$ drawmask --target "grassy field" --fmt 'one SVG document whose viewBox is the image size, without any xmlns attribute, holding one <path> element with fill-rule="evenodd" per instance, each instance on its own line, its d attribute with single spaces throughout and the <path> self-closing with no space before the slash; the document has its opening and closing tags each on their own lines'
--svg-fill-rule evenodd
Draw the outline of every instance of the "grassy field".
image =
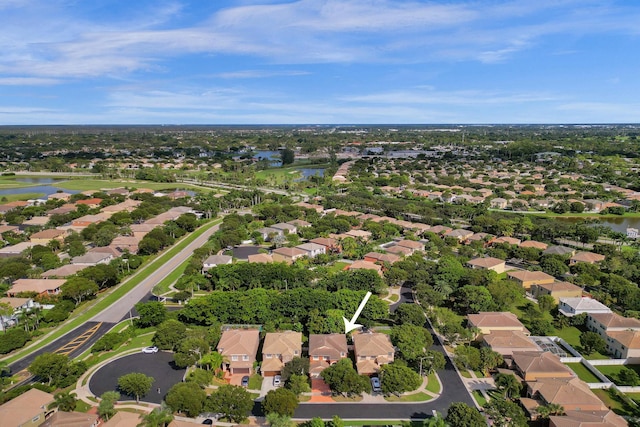
<svg viewBox="0 0 640 427">
<path fill-rule="evenodd" d="M 564 328 L 555 330 L 554 335 L 555 335 L 563 339 L 569 344 L 577 350 L 580 346 L 580 335 L 582 331 L 575 327 L 566 327 Z"/>
<path fill-rule="evenodd" d="M 433 397 L 423 392 L 419 392 L 419 393 L 400 396 L 401 397 L 395 396 L 388 396 L 384 399 L 389 402 L 423 402 L 428 401 L 433 399 Z"/>
<path fill-rule="evenodd" d="M 590 371 L 581 363 L 566 363 L 567 366 L 574 371 L 579 378 L 583 381 L 590 383 L 600 382 L 600 380 Z"/>
<path fill-rule="evenodd" d="M 86 191 L 90 190 L 97 191 L 104 189 L 109 189 L 122 187 L 133 188 L 147 188 L 155 190 L 189 189 L 196 189 L 205 191 L 207 189 L 203 187 L 197 187 L 189 184 L 179 183 L 154 183 L 146 181 L 126 180 L 122 180 L 76 179 L 64 181 L 51 184 L 56 187 L 69 190 Z"/>
<path fill-rule="evenodd" d="M 194 240 L 208 229 L 221 222 L 223 220 L 219 219 L 202 226 L 198 229 L 185 237 L 162 254 L 138 270 L 135 274 L 108 293 L 101 299 L 96 301 L 92 306 L 87 308 L 79 315 L 66 323 L 56 331 L 36 344 L 39 348 L 50 343 L 84 323 L 119 299 L 154 272 L 158 267 L 166 262 L 178 253 Z M 3 360 L 9 364 L 12 363 L 29 353 L 33 351 L 33 348 L 26 348 L 8 358 Z"/>
<path fill-rule="evenodd" d="M 46 195 L 43 193 L 22 193 L 20 194 L 14 194 L 4 195 L 0 197 L 1 202 L 4 203 L 22 200 L 26 200 L 43 198 Z"/>
<path fill-rule="evenodd" d="M 341 271 L 349 264 L 344 262 L 335 262 L 335 263 L 331 265 L 328 269 L 329 274 L 333 274 Z"/>
<path fill-rule="evenodd" d="M 426 390 L 433 393 L 439 393 L 442 388 L 442 387 L 438 378 L 436 374 L 434 373 L 433 373 L 428 376 L 428 381 L 426 386 Z"/>
<path fill-rule="evenodd" d="M 155 286 L 153 290 L 153 294 L 162 295 L 170 291 L 170 286 L 176 282 L 183 274 L 186 268 L 190 261 L 187 259 L 168 275 Z"/>
<path fill-rule="evenodd" d="M 626 367 L 632 369 L 640 375 L 640 365 L 634 365 L 630 364 L 628 365 L 624 365 L 602 366 L 596 366 L 596 368 L 610 379 L 615 380 L 622 369 Z"/>
<path fill-rule="evenodd" d="M 252 390 L 260 390 L 262 385 L 263 377 L 258 374 L 254 374 L 250 376 L 249 381 L 248 388 Z"/>
<path fill-rule="evenodd" d="M 486 398 L 484 396 L 480 391 L 476 390 L 472 392 L 472 396 L 476 402 L 480 406 L 484 406 L 487 402 Z"/>
</svg>

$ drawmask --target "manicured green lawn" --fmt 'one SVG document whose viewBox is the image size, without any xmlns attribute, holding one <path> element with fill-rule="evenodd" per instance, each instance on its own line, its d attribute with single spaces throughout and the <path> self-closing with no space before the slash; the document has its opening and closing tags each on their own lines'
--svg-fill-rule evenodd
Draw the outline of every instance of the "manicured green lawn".
<svg viewBox="0 0 640 427">
<path fill-rule="evenodd" d="M 252 390 L 260 390 L 262 385 L 263 377 L 258 374 L 254 374 L 250 376 L 249 381 L 248 388 Z"/>
<path fill-rule="evenodd" d="M 328 267 L 328 272 L 331 274 L 339 272 L 343 270 L 349 264 L 344 262 L 335 262 L 334 264 Z"/>
<path fill-rule="evenodd" d="M 64 189 L 83 191 L 93 190 L 94 191 L 98 191 L 102 189 L 107 189 L 123 187 L 132 188 L 147 188 L 155 190 L 168 190 L 190 188 L 196 189 L 194 188 L 202 189 L 189 184 L 179 183 L 154 183 L 146 181 L 126 180 L 111 180 L 89 179 L 73 179 L 67 181 L 57 182 L 51 185 Z"/>
<path fill-rule="evenodd" d="M 395 303 L 396 302 L 398 301 L 400 297 L 396 294 L 393 294 L 389 296 L 389 300 L 390 300 Z"/>
<path fill-rule="evenodd" d="M 393 396 L 389 396 L 385 397 L 385 400 L 391 402 L 423 402 L 428 401 L 433 399 L 433 397 L 423 392 L 419 392 L 419 393 L 400 396 L 401 397 Z"/>
<path fill-rule="evenodd" d="M 599 389 L 595 389 L 591 391 L 602 400 L 605 405 L 613 410 L 617 414 L 624 415 L 628 414 L 628 410 L 626 407 L 625 403 L 616 398 L 612 398 L 607 390 Z"/>
<path fill-rule="evenodd" d="M 476 390 L 472 392 L 472 396 L 479 406 L 484 406 L 487 402 L 486 398 L 484 396 L 480 391 Z"/>
<path fill-rule="evenodd" d="M 442 388 L 439 380 L 436 374 L 434 373 L 433 373 L 428 376 L 428 381 L 426 386 L 426 390 L 433 393 L 438 393 L 440 392 Z"/>
<path fill-rule="evenodd" d="M 157 295 L 162 295 L 170 291 L 170 286 L 176 282 L 183 274 L 186 268 L 189 263 L 189 259 L 187 259 L 168 275 L 155 286 L 152 292 Z"/>
<path fill-rule="evenodd" d="M 578 328 L 570 326 L 572 327 L 566 327 L 558 330 L 557 328 L 553 334 L 563 339 L 574 348 L 580 347 L 580 335 L 582 332 Z"/>
<path fill-rule="evenodd" d="M 46 195 L 43 193 L 24 193 L 20 194 L 13 194 L 3 195 L 0 199 L 2 203 L 11 202 L 15 201 L 22 200 L 36 199 L 44 197 Z"/>
<path fill-rule="evenodd" d="M 628 364 L 630 365 L 625 365 L 603 366 L 596 366 L 597 369 L 609 378 L 615 382 L 615 380 L 622 369 L 626 367 L 635 371 L 640 375 L 640 365 L 636 365 Z"/>
<path fill-rule="evenodd" d="M 579 378 L 583 381 L 590 383 L 600 382 L 600 380 L 590 371 L 581 363 L 566 363 L 567 366 L 574 371 Z"/>
<path fill-rule="evenodd" d="M 81 400 L 78 400 L 76 404 L 76 406 L 75 411 L 85 413 L 91 409 L 92 407 L 91 405 Z"/>
</svg>

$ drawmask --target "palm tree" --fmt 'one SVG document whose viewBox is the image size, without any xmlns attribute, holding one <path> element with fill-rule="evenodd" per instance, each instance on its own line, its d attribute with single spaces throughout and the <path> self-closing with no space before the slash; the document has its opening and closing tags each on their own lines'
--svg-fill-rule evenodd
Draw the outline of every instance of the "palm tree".
<svg viewBox="0 0 640 427">
<path fill-rule="evenodd" d="M 142 416 L 142 422 L 138 424 L 138 427 L 166 427 L 174 418 L 172 413 L 170 409 L 165 406 L 160 407 L 153 410 L 149 413 Z"/>
<path fill-rule="evenodd" d="M 445 420 L 442 416 L 441 414 L 436 412 L 434 416 L 431 417 L 426 419 L 423 423 L 423 427 L 447 427 L 447 424 Z"/>
<path fill-rule="evenodd" d="M 54 397 L 54 401 L 52 405 L 53 407 L 57 407 L 60 411 L 66 412 L 70 412 L 75 410 L 77 402 L 76 395 L 75 393 L 65 392 L 58 392 Z"/>
<path fill-rule="evenodd" d="M 562 405 L 554 403 L 547 403 L 547 404 L 539 406 L 537 409 L 539 416 L 544 419 L 548 419 L 551 416 L 565 415 L 565 411 Z"/>
<path fill-rule="evenodd" d="M 498 373 L 496 377 L 495 383 L 498 389 L 502 391 L 505 397 L 510 398 L 514 396 L 518 396 L 522 389 L 522 385 L 515 375 Z"/>
</svg>

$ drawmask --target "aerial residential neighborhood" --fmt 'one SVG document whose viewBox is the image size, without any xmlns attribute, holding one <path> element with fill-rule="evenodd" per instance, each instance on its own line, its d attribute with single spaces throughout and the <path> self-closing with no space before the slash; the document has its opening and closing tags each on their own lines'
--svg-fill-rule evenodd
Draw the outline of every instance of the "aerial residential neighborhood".
<svg viewBox="0 0 640 427">
<path fill-rule="evenodd" d="M 301 423 L 314 419 L 410 421 L 418 413 L 456 425 L 458 416 L 477 417 L 477 422 L 499 424 L 508 416 L 515 425 L 628 425 L 636 421 L 635 401 L 640 379 L 639 250 L 630 225 L 627 232 L 613 230 L 614 220 L 637 221 L 638 193 L 587 173 L 562 171 L 561 156 L 530 160 L 474 161 L 492 151 L 483 145 L 469 144 L 460 160 L 450 158 L 448 149 L 433 147 L 429 154 L 375 141 L 354 146 L 344 132 L 345 144 L 334 164 L 320 148 L 314 163 L 293 145 L 294 165 L 263 165 L 248 153 L 219 167 L 217 159 L 177 155 L 179 148 L 166 149 L 166 161 L 152 165 L 158 175 L 128 177 L 137 161 L 143 171 L 148 158 L 129 151 L 53 173 L 41 159 L 35 177 L 8 161 L 2 181 L 17 189 L 27 176 L 34 194 L 7 196 L 2 211 L 0 347 L 6 366 L 0 412 L 17 425 L 110 425 L 137 425 L 162 415 L 173 425 L 193 423 L 270 423 L 275 415 Z M 296 182 L 281 174 L 284 167 L 293 174 L 312 166 L 324 173 Z M 639 166 L 628 159 L 629 187 Z M 42 158 L 50 162 L 59 154 L 53 151 Z"/>
</svg>

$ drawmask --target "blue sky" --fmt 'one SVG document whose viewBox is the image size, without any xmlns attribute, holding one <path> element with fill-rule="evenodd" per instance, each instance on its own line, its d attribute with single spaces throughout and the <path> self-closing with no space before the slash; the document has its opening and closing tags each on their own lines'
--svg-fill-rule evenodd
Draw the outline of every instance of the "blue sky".
<svg viewBox="0 0 640 427">
<path fill-rule="evenodd" d="M 640 2 L 596 0 L 477 0 L 473 1 L 367 0 L 205 0 L 191 1 L 153 0 L 0 0 L 0 125 L 33 124 L 169 124 L 438 123 L 640 123 Z"/>
</svg>

